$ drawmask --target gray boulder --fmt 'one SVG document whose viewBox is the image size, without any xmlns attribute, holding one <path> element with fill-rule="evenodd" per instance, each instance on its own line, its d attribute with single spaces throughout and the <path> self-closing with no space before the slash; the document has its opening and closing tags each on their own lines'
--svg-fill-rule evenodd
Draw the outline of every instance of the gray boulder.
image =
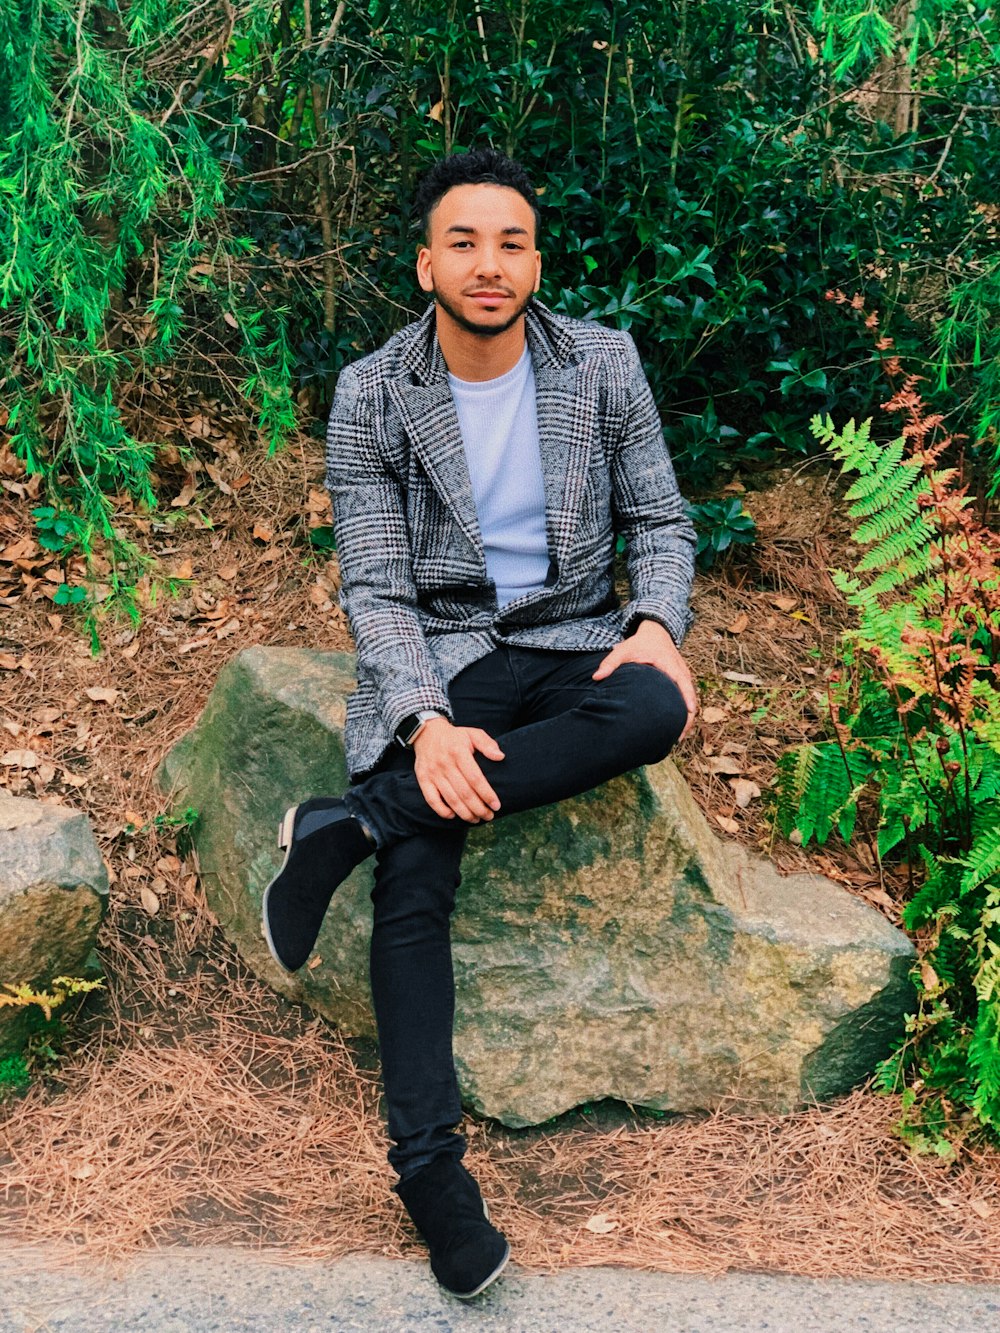
<svg viewBox="0 0 1000 1333">
<path fill-rule="evenodd" d="M 44 988 L 55 976 L 79 976 L 86 968 L 106 906 L 108 891 L 107 873 L 87 819 L 81 812 L 25 798 L 15 798 L 0 789 L 0 983 Z M 0 1006 L 0 1056 L 20 1049 L 29 1030 L 31 1010 Z"/>
<path fill-rule="evenodd" d="M 674 764 L 669 762 L 623 776 L 579 798 L 471 831 L 453 930 L 457 988 L 456 1056 L 466 1104 L 513 1127 L 537 1123 L 583 1102 L 607 1097 L 678 1112 L 727 1106 L 749 1112 L 781 1112 L 840 1093 L 864 1078 L 900 1034 L 913 994 L 907 975 L 915 952 L 906 937 L 843 888 L 816 874 L 780 877 L 769 863 L 715 838 Z M 280 991 L 318 1010 L 354 1036 L 373 1032 L 367 977 L 370 869 L 362 866 L 337 892 L 310 965 L 291 979 L 272 963 L 260 932 L 261 892 L 280 863 L 275 830 L 285 807 L 312 794 L 341 792 L 346 784 L 342 735 L 346 696 L 354 682 L 352 655 L 256 647 L 242 652 L 223 669 L 199 723 L 169 753 L 159 775 L 175 806 L 198 809 L 195 837 L 210 905 L 250 966 Z"/>
</svg>

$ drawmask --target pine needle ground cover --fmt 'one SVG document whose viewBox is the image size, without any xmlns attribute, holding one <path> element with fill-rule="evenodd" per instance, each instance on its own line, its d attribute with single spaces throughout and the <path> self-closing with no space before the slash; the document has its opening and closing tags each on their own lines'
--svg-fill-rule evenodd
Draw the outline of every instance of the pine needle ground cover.
<svg viewBox="0 0 1000 1333">
<path fill-rule="evenodd" d="M 28 1090 L 0 1104 L 0 1238 L 41 1241 L 70 1259 L 118 1261 L 153 1245 L 223 1243 L 275 1247 L 290 1259 L 358 1252 L 416 1256 L 421 1250 L 390 1195 L 374 1052 L 269 992 L 247 973 L 212 924 L 181 827 L 168 823 L 151 777 L 162 754 L 197 716 L 224 660 L 249 643 L 350 647 L 332 597 L 336 567 L 316 561 L 306 535 L 323 463 L 317 444 L 305 437 L 270 463 L 249 451 L 225 463 L 227 477 L 250 474 L 236 491 L 210 486 L 146 534 L 150 550 L 178 576 L 178 595 L 145 604 L 139 627 L 124 624 L 97 660 L 66 612 L 52 609 L 43 550 L 25 556 L 25 516 L 15 494 L 0 507 L 3 622 L 0 644 L 0 721 L 23 762 L 0 767 L 9 791 L 82 807 L 93 820 L 113 875 L 112 906 L 99 943 L 106 989 L 86 999 L 55 1062 L 36 1062 Z M 955 1162 L 914 1156 L 894 1132 L 901 1100 L 862 1089 L 834 1105 L 780 1118 L 644 1116 L 605 1102 L 535 1130 L 512 1132 L 472 1119 L 468 1125 L 473 1162 L 523 1265 L 540 1270 L 605 1263 L 708 1274 L 734 1269 L 812 1274 L 983 1281 L 1000 1279 L 1000 1153 L 975 1147 Z M 702 716 L 677 761 L 719 833 L 771 853 L 784 870 L 818 866 L 898 923 L 907 885 L 882 867 L 866 839 L 804 851 L 777 836 L 769 802 L 778 757 L 790 743 L 821 737 L 827 722 L 822 678 L 848 613 L 827 569 L 845 563 L 850 535 L 842 498 L 827 467 L 813 464 L 747 480 L 742 496 L 758 523 L 759 542 L 727 565 L 699 575 L 690 656 L 702 690 Z M 209 438 L 230 428 L 201 406 L 202 429 Z M 0 455 L 0 475 L 26 485 L 23 467 Z"/>
</svg>

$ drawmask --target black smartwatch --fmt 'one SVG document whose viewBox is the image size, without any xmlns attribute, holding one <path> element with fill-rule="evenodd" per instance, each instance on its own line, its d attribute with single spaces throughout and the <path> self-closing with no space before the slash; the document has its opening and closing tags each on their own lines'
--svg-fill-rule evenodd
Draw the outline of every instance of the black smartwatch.
<svg viewBox="0 0 1000 1333">
<path fill-rule="evenodd" d="M 395 732 L 395 739 L 400 746 L 405 749 L 411 748 L 413 742 L 427 721 L 444 715 L 434 710 L 421 710 L 416 713 L 406 716 L 400 723 Z"/>
</svg>

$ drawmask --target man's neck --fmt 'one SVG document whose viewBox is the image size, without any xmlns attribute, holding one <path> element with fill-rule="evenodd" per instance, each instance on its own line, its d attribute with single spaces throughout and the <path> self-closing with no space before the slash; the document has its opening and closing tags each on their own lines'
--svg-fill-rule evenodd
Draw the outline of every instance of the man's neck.
<svg viewBox="0 0 1000 1333">
<path fill-rule="evenodd" d="M 436 310 L 436 328 L 439 344 L 449 372 L 462 380 L 480 382 L 498 378 L 513 369 L 523 354 L 526 341 L 524 316 L 502 333 L 490 336 L 472 333 L 453 320 L 439 305 Z"/>
</svg>

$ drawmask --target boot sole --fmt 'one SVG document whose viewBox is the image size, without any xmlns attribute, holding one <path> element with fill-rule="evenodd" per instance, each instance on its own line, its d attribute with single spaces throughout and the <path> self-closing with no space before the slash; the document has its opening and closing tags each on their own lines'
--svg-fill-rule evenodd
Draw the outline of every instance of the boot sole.
<svg viewBox="0 0 1000 1333">
<path fill-rule="evenodd" d="M 294 975 L 294 971 L 287 967 L 279 955 L 273 941 L 269 927 L 267 910 L 269 897 L 272 887 L 284 872 L 288 864 L 293 844 L 294 822 L 298 808 L 297 804 L 287 810 L 279 826 L 278 839 L 279 849 L 284 850 L 285 854 L 282 865 L 265 889 L 262 901 L 262 925 L 264 937 L 271 957 L 287 975 Z"/>
<path fill-rule="evenodd" d="M 490 1275 L 473 1290 L 468 1292 L 461 1292 L 451 1291 L 452 1295 L 461 1300 L 471 1300 L 480 1294 L 499 1278 L 506 1266 L 511 1256 L 510 1246 L 508 1244 L 504 1255 L 500 1262 Z M 444 1288 L 449 1291 L 452 1289 Z"/>
</svg>

